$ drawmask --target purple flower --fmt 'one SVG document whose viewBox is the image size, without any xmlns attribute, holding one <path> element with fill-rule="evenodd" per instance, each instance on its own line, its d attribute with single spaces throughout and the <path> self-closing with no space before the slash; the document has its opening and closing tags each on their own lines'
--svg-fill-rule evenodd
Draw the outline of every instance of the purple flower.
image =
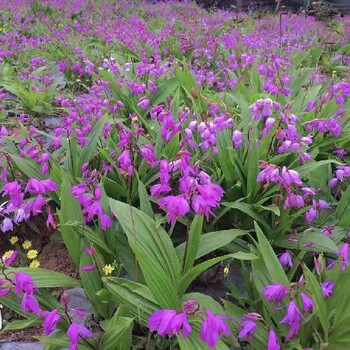
<svg viewBox="0 0 350 350">
<path fill-rule="evenodd" d="M 334 226 L 325 226 L 325 228 L 324 226 L 322 230 L 321 228 L 321 233 L 322 233 L 327 236 L 330 237 L 332 237 L 333 232 L 334 228 Z"/>
<path fill-rule="evenodd" d="M 93 334 L 85 327 L 74 322 L 70 325 L 70 326 L 67 331 L 67 335 L 70 340 L 70 343 L 69 350 L 78 350 L 78 343 L 80 338 L 83 337 L 87 338 L 89 337 L 93 337 Z"/>
<path fill-rule="evenodd" d="M 331 178 L 328 182 L 328 186 L 331 188 L 333 188 L 337 185 L 338 181 L 338 179 L 336 178 Z"/>
<path fill-rule="evenodd" d="M 87 265 L 83 266 L 79 269 L 82 271 L 91 271 L 95 269 L 97 267 L 94 265 Z"/>
<path fill-rule="evenodd" d="M 172 189 L 169 185 L 165 183 L 166 184 L 156 184 L 151 187 L 150 190 L 152 196 L 159 196 L 163 193 L 167 193 L 171 191 Z"/>
<path fill-rule="evenodd" d="M 55 331 L 57 324 L 60 322 L 61 318 L 61 317 L 56 309 L 50 312 L 45 312 L 41 314 L 44 319 L 42 326 L 44 330 L 44 335 L 47 336 L 51 334 Z"/>
<path fill-rule="evenodd" d="M 311 224 L 316 218 L 317 220 L 318 214 L 318 213 L 316 209 L 314 208 L 312 208 L 308 210 L 305 215 L 305 219 L 308 224 Z"/>
<path fill-rule="evenodd" d="M 169 196 L 159 199 L 157 203 L 163 210 L 164 208 L 167 213 L 167 217 L 173 226 L 176 222 L 177 218 L 181 217 L 185 215 L 190 211 L 190 207 L 189 204 L 184 197 L 179 195 L 180 196 Z"/>
<path fill-rule="evenodd" d="M 346 154 L 347 156 L 347 151 L 344 149 L 338 149 L 333 152 L 337 155 L 336 156 L 342 159 Z"/>
<path fill-rule="evenodd" d="M 287 188 L 291 186 L 292 184 L 301 185 L 302 183 L 300 174 L 297 171 L 293 170 L 287 170 L 286 167 L 284 167 L 282 168 L 281 177 L 281 182 L 280 180 L 281 185 L 282 185 Z"/>
<path fill-rule="evenodd" d="M 312 100 L 308 102 L 306 108 L 306 112 L 310 112 L 312 110 L 316 108 L 316 101 L 314 100 Z"/>
<path fill-rule="evenodd" d="M 241 147 L 243 143 L 243 141 L 244 133 L 239 131 L 240 130 L 235 130 L 232 135 L 232 141 L 234 145 L 234 148 L 237 149 Z"/>
<path fill-rule="evenodd" d="M 331 297 L 333 293 L 333 289 L 335 285 L 336 284 L 332 281 L 326 281 L 321 284 L 321 290 L 324 297 L 327 298 Z"/>
<path fill-rule="evenodd" d="M 2 232 L 13 231 L 13 223 L 11 219 L 7 218 L 5 218 L 0 226 L 0 229 Z"/>
<path fill-rule="evenodd" d="M 9 135 L 8 130 L 3 126 L 1 126 L 0 131 L 0 137 L 7 136 Z"/>
<path fill-rule="evenodd" d="M 303 307 L 302 311 L 305 312 L 312 312 L 313 308 L 313 301 L 311 297 L 310 297 L 306 294 L 302 292 L 301 292 L 300 296 L 301 296 Z"/>
<path fill-rule="evenodd" d="M 209 310 L 206 311 L 207 318 L 203 322 L 200 329 L 199 335 L 200 339 L 207 343 L 210 348 L 215 349 L 216 343 L 219 339 L 223 332 L 226 336 L 230 336 L 230 332 L 229 328 L 225 322 L 229 318 L 223 316 L 215 315 Z"/>
<path fill-rule="evenodd" d="M 252 337 L 254 334 L 256 330 L 257 325 L 256 322 L 249 320 L 244 320 L 244 321 L 240 323 L 239 328 L 240 330 L 237 336 L 239 339 L 243 338 L 247 338 L 248 341 L 252 341 Z"/>
<path fill-rule="evenodd" d="M 279 340 L 278 339 L 276 335 L 276 334 L 272 328 L 269 333 L 268 343 L 267 346 L 267 350 L 280 350 Z"/>
<path fill-rule="evenodd" d="M 187 314 L 183 312 L 178 314 L 176 310 L 168 309 L 160 310 L 153 313 L 150 317 L 148 321 L 148 326 L 151 333 L 157 330 L 157 333 L 161 336 L 179 334 L 181 330 L 182 335 L 185 339 L 192 331 L 192 329 L 188 322 L 187 318 Z"/>
<path fill-rule="evenodd" d="M 267 298 L 270 303 L 274 302 L 277 303 L 281 302 L 282 299 L 290 293 L 284 284 L 275 283 L 277 284 L 272 284 L 264 287 L 263 293 L 263 297 Z"/>
<path fill-rule="evenodd" d="M 320 199 L 319 201 L 318 199 L 318 208 L 321 210 L 327 209 L 329 206 L 328 202 L 324 200 Z"/>
<path fill-rule="evenodd" d="M 14 272 L 14 283 L 15 287 L 14 290 L 17 296 L 23 292 L 24 293 L 32 294 L 34 291 L 38 291 L 38 290 L 32 279 L 28 274 L 20 272 L 16 272 L 15 274 Z"/>
<path fill-rule="evenodd" d="M 214 215 L 211 209 L 214 207 L 218 207 L 222 196 L 224 192 L 220 186 L 216 184 L 209 183 L 205 185 L 196 185 L 196 189 L 200 192 L 194 196 L 192 202 L 192 208 L 197 215 L 205 215 L 207 220 L 209 220 L 209 214 Z"/>
<path fill-rule="evenodd" d="M 23 295 L 21 306 L 22 309 L 24 313 L 27 312 L 38 314 L 39 314 L 40 310 L 40 307 L 38 302 L 34 296 L 33 295 L 33 294 L 25 292 Z"/>
<path fill-rule="evenodd" d="M 279 258 L 279 261 L 282 266 L 291 268 L 293 267 L 293 263 L 292 258 L 289 252 L 287 250 L 286 252 L 281 254 Z"/>
<path fill-rule="evenodd" d="M 106 214 L 102 213 L 100 216 L 100 221 L 102 230 L 105 231 L 106 231 L 107 228 L 112 226 L 113 223 L 109 216 Z"/>
<path fill-rule="evenodd" d="M 287 335 L 286 339 L 287 343 L 288 341 L 296 336 L 300 326 L 301 313 L 296 304 L 294 300 L 288 304 L 287 309 L 287 313 L 285 317 L 279 322 L 282 324 L 287 324 L 291 327 Z"/>
<path fill-rule="evenodd" d="M 349 244 L 347 243 L 346 242 L 338 252 L 337 252 L 340 257 L 342 258 L 341 269 L 342 271 L 346 269 L 348 267 L 349 249 Z"/>
<path fill-rule="evenodd" d="M 138 106 L 139 106 L 144 110 L 145 110 L 149 107 L 150 103 L 150 100 L 145 96 L 144 96 L 139 99 Z"/>
</svg>

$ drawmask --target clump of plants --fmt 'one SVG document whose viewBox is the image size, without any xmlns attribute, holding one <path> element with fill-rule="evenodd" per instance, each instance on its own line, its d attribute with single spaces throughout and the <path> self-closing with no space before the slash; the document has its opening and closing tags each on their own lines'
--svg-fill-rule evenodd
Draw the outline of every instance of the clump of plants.
<svg viewBox="0 0 350 350">
<path fill-rule="evenodd" d="M 0 230 L 10 238 L 11 249 L 1 253 L 0 303 L 17 314 L 19 318 L 6 325 L 4 332 L 40 326 L 42 332 L 35 337 L 49 349 L 226 349 L 242 345 L 255 350 L 346 348 L 350 346 L 347 323 L 349 316 L 349 209 L 350 85 L 345 78 L 347 70 L 340 68 L 349 58 L 344 50 L 350 39 L 347 17 L 335 25 L 345 35 L 332 37 L 334 45 L 328 46 L 329 28 L 312 17 L 284 14 L 279 19 L 269 15 L 259 19 L 245 16 L 241 27 L 235 12 L 206 12 L 193 3 L 146 4 L 109 1 L 50 1 L 43 5 L 0 2 L 8 20 L 2 45 L 0 70 L 5 77 L 0 98 L 5 101 L 16 94 L 19 107 L 14 129 L 5 124 L 0 126 Z M 64 245 L 79 274 L 77 279 L 39 266 L 40 252 L 17 234 L 17 229 L 39 217 Z M 93 308 L 85 323 L 77 323 L 74 316 L 83 316 L 83 311 L 71 309 L 65 292 L 58 298 L 56 289 L 82 287 Z M 215 270 L 224 297 L 213 297 L 207 289 L 199 288 L 198 281 Z M 48 130 L 43 123 L 53 111 L 56 123 Z"/>
</svg>

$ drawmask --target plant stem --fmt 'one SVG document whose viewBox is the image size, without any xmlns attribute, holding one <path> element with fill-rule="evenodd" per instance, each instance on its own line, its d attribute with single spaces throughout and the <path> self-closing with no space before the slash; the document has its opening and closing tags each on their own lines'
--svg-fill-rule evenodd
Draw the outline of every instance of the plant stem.
<svg viewBox="0 0 350 350">
<path fill-rule="evenodd" d="M 187 218 L 186 236 L 186 242 L 184 255 L 183 260 L 182 268 L 182 272 L 183 274 L 186 265 L 187 255 L 188 250 L 189 236 L 189 218 Z"/>
</svg>

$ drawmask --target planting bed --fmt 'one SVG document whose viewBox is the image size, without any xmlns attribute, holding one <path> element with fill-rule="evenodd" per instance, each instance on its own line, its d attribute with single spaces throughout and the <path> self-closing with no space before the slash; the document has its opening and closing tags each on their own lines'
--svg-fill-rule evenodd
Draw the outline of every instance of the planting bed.
<svg viewBox="0 0 350 350">
<path fill-rule="evenodd" d="M 164 2 L 61 0 L 0 2 L 0 232 L 2 329 L 0 333 L 0 349 L 20 349 L 23 343 L 51 350 L 100 350 L 311 349 L 341 350 L 350 348 L 350 272 L 348 265 L 350 214 L 350 78 L 350 16 L 325 18 L 325 22 L 304 14 L 279 13 L 272 14 L 205 11 L 192 2 Z"/>
</svg>

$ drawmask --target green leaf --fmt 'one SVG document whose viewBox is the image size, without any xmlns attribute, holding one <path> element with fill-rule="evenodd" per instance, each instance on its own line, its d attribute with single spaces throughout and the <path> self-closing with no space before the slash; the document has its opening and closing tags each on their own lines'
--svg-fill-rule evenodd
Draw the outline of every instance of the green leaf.
<svg viewBox="0 0 350 350">
<path fill-rule="evenodd" d="M 145 186 L 141 180 L 138 180 L 138 189 L 140 201 L 140 210 L 145 213 L 152 218 L 154 218 L 154 214 L 153 212 L 151 203 L 149 199 L 149 195 L 148 194 Z"/>
<path fill-rule="evenodd" d="M 45 177 L 41 175 L 39 166 L 34 162 L 27 159 L 23 158 L 20 157 L 15 154 L 11 153 L 11 158 L 21 172 L 25 174 L 28 178 L 34 178 L 38 180 L 43 180 Z"/>
<path fill-rule="evenodd" d="M 104 283 L 107 290 L 111 293 L 112 297 L 116 300 L 118 304 L 122 305 L 129 311 L 130 315 L 138 320 L 141 324 L 146 325 L 148 319 L 152 313 L 161 308 L 156 301 L 150 289 L 144 285 L 135 282 L 120 278 L 114 277 L 104 277 L 102 279 Z"/>
<path fill-rule="evenodd" d="M 104 350 L 130 350 L 132 347 L 132 340 L 133 320 L 132 318 L 120 317 L 117 312 L 116 312 L 112 318 L 108 323 L 107 329 L 101 339 L 100 344 L 100 348 Z"/>
<path fill-rule="evenodd" d="M 7 271 L 10 275 L 17 272 L 21 272 L 26 273 L 31 276 L 31 277 L 38 288 L 45 288 L 68 287 L 80 287 L 80 282 L 62 273 L 50 270 L 39 268 L 22 267 L 20 268 L 8 268 Z"/>
<path fill-rule="evenodd" d="M 279 207 L 275 205 L 267 206 L 253 204 L 252 206 L 259 211 L 269 211 L 273 212 L 276 216 L 280 216 L 280 209 Z"/>
<path fill-rule="evenodd" d="M 307 178 L 307 177 L 309 174 L 310 173 L 319 167 L 321 167 L 328 164 L 334 164 L 341 165 L 342 163 L 338 161 L 331 159 L 326 159 L 328 160 L 316 161 L 309 161 L 297 168 L 295 170 L 299 172 L 302 178 Z"/>
<path fill-rule="evenodd" d="M 60 348 L 68 348 L 70 344 L 70 342 L 66 334 L 60 331 L 59 331 L 50 336 L 46 337 L 47 336 L 43 336 L 33 337 L 45 344 L 45 346 L 48 345 L 60 346 Z M 88 346 L 86 342 L 80 341 L 78 345 L 79 350 L 93 350 L 96 348 L 93 346 Z"/>
<path fill-rule="evenodd" d="M 334 344 L 348 345 L 349 348 L 350 344 L 350 335 L 348 329 L 348 325 L 350 321 L 350 312 L 349 293 L 350 275 L 350 271 L 348 267 L 347 269 L 341 272 L 339 278 L 332 281 L 336 282 L 333 292 L 333 295 L 330 300 L 332 303 L 334 308 L 332 312 L 334 316 L 333 318 L 332 327 L 331 331 L 329 335 L 329 343 Z M 340 270 L 338 265 L 338 271 Z M 335 269 L 336 267 L 332 268 Z"/>
<path fill-rule="evenodd" d="M 335 216 L 339 219 L 339 223 L 338 224 L 343 227 L 346 227 L 350 225 L 350 187 L 349 185 L 343 194 L 338 204 L 335 212 Z"/>
<path fill-rule="evenodd" d="M 328 340 L 328 333 L 330 325 L 328 320 L 329 312 L 326 305 L 324 297 L 323 297 L 320 284 L 312 273 L 304 263 L 303 269 L 306 281 L 307 288 L 311 294 L 314 304 L 314 313 L 316 313 L 322 326 L 324 333 L 326 343 Z"/>
<path fill-rule="evenodd" d="M 233 148 L 229 133 L 224 131 L 219 134 L 217 138 L 217 143 L 218 151 L 217 155 L 220 167 L 224 175 L 225 179 L 228 183 L 232 183 L 235 178 L 235 171 L 232 159 L 232 155 L 234 151 Z"/>
<path fill-rule="evenodd" d="M 172 138 L 166 145 L 163 149 L 162 154 L 168 159 L 173 159 L 178 153 L 180 148 L 179 143 L 179 139 L 180 135 L 179 133 L 175 135 Z"/>
<path fill-rule="evenodd" d="M 161 85 L 158 88 L 158 89 L 157 93 L 153 96 L 151 100 L 151 104 L 154 106 L 165 102 L 168 97 L 178 88 L 178 82 L 177 78 L 171 78 L 166 81 Z"/>
<path fill-rule="evenodd" d="M 274 246 L 290 249 L 295 249 L 309 251 L 317 251 L 322 252 L 335 253 L 338 249 L 337 247 L 331 238 L 319 232 L 312 232 L 310 233 L 304 233 L 298 234 L 294 236 L 297 241 L 293 242 L 289 241 L 288 238 L 282 237 L 274 240 Z M 314 244 L 311 246 L 305 246 L 305 244 L 311 242 Z"/>
<path fill-rule="evenodd" d="M 250 253 L 246 253 L 238 252 L 240 253 L 229 254 L 207 260 L 195 266 L 186 273 L 181 279 L 179 283 L 179 295 L 183 295 L 192 282 L 202 273 L 214 265 L 219 263 L 224 260 L 230 259 L 231 258 L 235 258 L 245 260 L 253 260 L 259 258 L 255 255 Z"/>
<path fill-rule="evenodd" d="M 251 217 L 251 219 L 256 221 L 262 224 L 265 228 L 269 229 L 269 227 L 266 222 L 266 221 L 261 218 L 261 215 L 258 214 L 252 205 L 244 202 L 237 201 L 235 202 L 226 202 L 222 203 L 222 205 L 229 208 L 238 210 L 247 215 Z"/>
<path fill-rule="evenodd" d="M 245 235 L 246 233 L 245 231 L 238 229 L 229 229 L 231 230 L 226 230 L 211 232 L 201 235 L 196 256 L 195 258 L 197 259 L 206 255 L 225 246 L 233 241 L 237 237 Z M 183 243 L 176 247 L 176 251 L 178 256 L 181 261 L 185 250 L 185 244 L 187 243 Z"/>
<path fill-rule="evenodd" d="M 259 250 L 269 272 L 274 283 L 281 283 L 287 286 L 289 285 L 289 281 L 274 251 L 263 233 L 258 225 L 254 222 L 255 229 L 259 242 L 258 246 Z"/>
<path fill-rule="evenodd" d="M 79 159 L 79 170 L 81 170 L 81 166 L 86 163 L 88 163 L 92 160 L 93 156 L 97 149 L 98 142 L 100 141 L 103 136 L 103 129 L 107 121 L 108 114 L 106 114 L 100 118 L 98 122 L 94 125 L 94 128 L 91 134 L 89 134 L 89 140 L 82 150 Z"/>
<path fill-rule="evenodd" d="M 204 308 L 213 311 L 213 313 L 220 315 L 224 315 L 226 313 L 225 312 L 221 304 L 210 296 L 202 293 L 195 292 L 193 293 L 188 293 L 184 295 L 183 301 L 192 300 L 196 300 L 199 304 L 201 308 Z"/>
<path fill-rule="evenodd" d="M 88 254 L 82 254 L 80 260 L 79 272 L 81 280 L 81 282 L 87 297 L 91 303 L 95 311 L 98 310 L 103 314 L 104 318 L 108 318 L 109 314 L 108 305 L 100 303 L 100 299 L 97 294 L 103 287 L 100 275 L 96 267 L 94 270 L 88 271 L 83 271 L 81 268 L 84 266 L 95 265 L 95 261 L 94 261 L 93 257 Z M 83 250 L 90 245 L 85 240 L 81 240 L 81 251 L 85 251 Z"/>
<path fill-rule="evenodd" d="M 83 222 L 83 217 L 81 208 L 79 204 L 76 200 L 71 194 L 70 190 L 71 184 L 67 176 L 65 176 L 62 182 L 60 192 L 61 196 L 61 208 L 58 213 L 60 224 L 60 230 L 63 241 L 66 246 L 67 250 L 75 265 L 79 267 L 80 259 L 80 249 L 76 248 L 80 246 L 80 242 L 81 236 L 77 228 L 70 226 L 64 224 L 71 222 Z"/>
<path fill-rule="evenodd" d="M 182 273 L 184 274 L 190 270 L 193 266 L 197 255 L 199 244 L 201 237 L 203 222 L 203 216 L 196 216 L 192 222 L 189 232 L 188 236 L 187 249 L 185 244 L 185 254 L 183 257 L 183 269 Z"/>
<path fill-rule="evenodd" d="M 20 320 L 16 320 L 9 323 L 1 330 L 0 334 L 13 330 L 21 330 L 39 325 L 41 322 L 41 320 L 37 318 L 29 318 L 31 319 Z"/>
<path fill-rule="evenodd" d="M 129 243 L 136 256 L 143 274 L 144 279 L 151 290 L 154 296 L 161 306 L 165 308 L 177 308 L 181 305 L 176 292 L 180 274 L 180 266 L 171 240 L 169 236 L 162 227 L 156 227 L 156 222 L 146 214 L 135 208 L 127 204 L 110 199 L 111 210 L 117 218 L 128 238 Z"/>
<path fill-rule="evenodd" d="M 81 236 L 86 237 L 89 241 L 90 242 L 94 244 L 94 246 L 99 248 L 104 252 L 108 254 L 113 254 L 112 252 L 102 238 L 103 233 L 104 234 L 101 230 L 88 226 L 87 226 L 80 222 L 69 222 L 64 225 L 65 226 L 69 226 L 73 227 L 78 230 L 81 235 Z"/>
<path fill-rule="evenodd" d="M 248 152 L 248 156 L 246 161 L 245 164 L 245 171 L 247 179 L 247 188 L 246 195 L 249 196 L 249 200 L 253 203 L 256 194 L 261 186 L 261 184 L 260 183 L 256 181 L 257 176 L 259 172 L 258 161 L 258 150 L 257 146 L 255 142 L 251 142 L 251 147 Z"/>
</svg>

